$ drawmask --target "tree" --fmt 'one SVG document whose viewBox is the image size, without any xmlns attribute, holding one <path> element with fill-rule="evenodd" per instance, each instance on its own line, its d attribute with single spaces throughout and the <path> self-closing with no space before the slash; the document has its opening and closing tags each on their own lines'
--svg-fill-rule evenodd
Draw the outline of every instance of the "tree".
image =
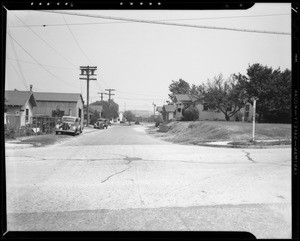
<svg viewBox="0 0 300 241">
<path fill-rule="evenodd" d="M 132 123 L 135 119 L 135 115 L 130 111 L 125 111 L 123 115 L 129 123 L 129 125 L 131 121 Z"/>
<path fill-rule="evenodd" d="M 102 117 L 105 118 L 111 119 L 112 118 L 117 118 L 119 115 L 119 107 L 117 103 L 116 103 L 112 100 L 110 100 L 110 104 L 108 101 L 97 101 L 91 104 L 96 105 L 101 105 L 103 109 L 102 112 Z"/>
<path fill-rule="evenodd" d="M 170 99 L 173 100 L 175 94 L 189 94 L 191 89 L 189 83 L 181 79 L 178 80 L 180 81 L 173 81 L 172 79 L 172 83 L 169 86 L 169 91 L 172 93 L 170 94 L 169 95 Z"/>
<path fill-rule="evenodd" d="M 215 76 L 213 80 L 208 80 L 206 85 L 203 84 L 200 88 L 205 102 L 208 103 L 208 108 L 215 109 L 224 113 L 226 121 L 230 121 L 230 117 L 234 116 L 241 108 L 245 106 L 245 105 L 248 100 L 246 93 L 241 84 L 239 83 L 239 79 L 233 75 L 225 81 L 221 73 L 217 76 Z"/>
<path fill-rule="evenodd" d="M 90 125 L 91 123 L 92 125 L 96 122 L 98 122 L 96 121 L 100 118 L 100 114 L 96 109 L 92 116 L 90 121 Z"/>
<path fill-rule="evenodd" d="M 187 109 L 185 109 L 183 114 L 185 122 L 186 121 L 194 121 L 198 119 L 199 117 L 199 111 L 196 107 L 192 106 L 188 107 Z"/>
<path fill-rule="evenodd" d="M 287 69 L 282 72 L 279 68 L 273 71 L 272 67 L 264 66 L 260 64 L 256 63 L 248 67 L 247 72 L 247 76 L 239 74 L 235 75 L 245 89 L 249 99 L 252 97 L 257 97 L 258 99 L 257 103 L 256 110 L 258 114 L 258 121 L 260 122 L 265 121 L 263 122 L 269 121 L 273 122 L 275 120 L 285 122 L 289 122 L 291 115 L 291 71 Z"/>
</svg>

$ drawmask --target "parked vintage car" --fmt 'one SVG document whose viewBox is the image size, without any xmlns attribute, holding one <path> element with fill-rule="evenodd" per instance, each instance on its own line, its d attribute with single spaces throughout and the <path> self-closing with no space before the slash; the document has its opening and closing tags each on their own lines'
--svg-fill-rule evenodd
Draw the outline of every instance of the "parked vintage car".
<svg viewBox="0 0 300 241">
<path fill-rule="evenodd" d="M 61 123 L 56 125 L 56 134 L 63 133 L 70 133 L 74 135 L 82 133 L 83 127 L 81 120 L 79 117 L 69 116 L 63 116 L 61 122 Z"/>
<path fill-rule="evenodd" d="M 109 124 L 109 120 L 108 120 L 104 118 L 99 118 L 94 124 L 94 128 L 101 129 L 107 128 L 105 129 L 107 129 Z"/>
</svg>

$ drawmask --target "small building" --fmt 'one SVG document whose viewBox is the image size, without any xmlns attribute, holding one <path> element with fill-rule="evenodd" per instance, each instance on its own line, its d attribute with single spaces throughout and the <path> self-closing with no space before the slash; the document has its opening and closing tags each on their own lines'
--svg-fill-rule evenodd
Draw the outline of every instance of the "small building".
<svg viewBox="0 0 300 241">
<path fill-rule="evenodd" d="M 209 108 L 209 104 L 205 102 L 202 100 L 193 100 L 193 105 L 198 109 L 199 113 L 199 120 L 219 120 L 224 121 L 225 119 L 225 114 L 217 109 L 213 109 Z M 230 121 L 237 121 L 235 120 L 242 121 L 252 121 L 253 109 L 252 105 L 248 102 L 244 107 L 239 110 L 236 114 L 231 117 L 230 116 Z"/>
<path fill-rule="evenodd" d="M 98 113 L 99 117 L 102 117 L 102 113 L 103 109 L 102 105 L 89 105 L 89 121 L 90 123 L 88 124 L 94 124 L 92 123 L 91 122 L 92 118 L 95 113 Z M 84 125 L 86 125 L 87 121 L 87 107 L 85 104 L 83 108 L 84 118 Z"/>
<path fill-rule="evenodd" d="M 124 121 L 124 119 L 123 112 L 119 112 L 118 122 Z"/>
<path fill-rule="evenodd" d="M 184 108 L 185 108 L 189 107 L 192 103 L 192 98 L 186 94 L 175 94 L 174 97 L 173 101 L 176 107 L 175 115 L 175 119 L 180 121 L 183 116 L 182 112 Z"/>
<path fill-rule="evenodd" d="M 10 123 L 14 122 L 14 126 L 25 126 L 26 124 L 30 124 L 31 118 L 29 118 L 33 115 L 33 111 L 34 107 L 37 107 L 37 102 L 32 92 L 30 91 L 6 90 L 5 93 L 6 118 L 5 123 L 9 124 Z"/>
<path fill-rule="evenodd" d="M 184 108 L 188 108 L 190 106 L 194 106 L 198 109 L 199 113 L 198 121 L 199 120 L 220 120 L 224 121 L 225 119 L 225 114 L 220 111 L 216 109 L 213 109 L 209 108 L 209 103 L 206 103 L 203 99 L 194 99 L 189 96 L 190 95 L 184 94 L 175 94 L 173 100 L 173 102 L 176 107 L 175 114 L 175 119 L 180 121 L 183 116 L 182 112 Z M 236 121 L 234 120 L 245 121 L 251 121 L 252 117 L 253 109 L 251 104 L 247 103 L 241 110 L 234 115 L 235 116 L 230 117 L 230 121 Z"/>
<path fill-rule="evenodd" d="M 68 115 L 77 117 L 81 118 L 83 124 L 83 118 L 82 120 L 83 112 L 83 106 L 84 102 L 81 93 L 62 93 L 42 92 L 32 92 L 37 102 L 37 107 L 33 111 L 34 116 L 40 116 L 40 115 L 52 117 L 60 117 Z"/>
<path fill-rule="evenodd" d="M 156 111 L 160 113 L 164 112 L 163 111 L 163 107 L 159 106 L 157 106 Z"/>
<path fill-rule="evenodd" d="M 165 105 L 164 104 L 162 113 L 164 121 L 168 121 L 174 119 L 175 117 L 176 106 L 174 105 L 172 105 L 168 104 L 170 105 Z"/>
</svg>

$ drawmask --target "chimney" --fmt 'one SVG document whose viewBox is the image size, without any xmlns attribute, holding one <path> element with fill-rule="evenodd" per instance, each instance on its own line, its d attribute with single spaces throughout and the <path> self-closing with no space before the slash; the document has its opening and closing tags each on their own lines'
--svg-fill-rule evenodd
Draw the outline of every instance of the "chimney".
<svg viewBox="0 0 300 241">
<path fill-rule="evenodd" d="M 30 92 L 32 92 L 32 87 L 34 86 L 30 85 Z"/>
</svg>

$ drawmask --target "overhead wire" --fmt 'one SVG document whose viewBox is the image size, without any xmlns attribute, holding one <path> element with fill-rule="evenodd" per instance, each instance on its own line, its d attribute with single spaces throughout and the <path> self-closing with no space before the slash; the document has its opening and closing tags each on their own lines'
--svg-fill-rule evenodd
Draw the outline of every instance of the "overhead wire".
<svg viewBox="0 0 300 241">
<path fill-rule="evenodd" d="M 28 90 L 28 83 L 27 83 L 23 72 L 19 61 L 17 61 L 17 65 L 20 73 L 21 79 L 26 89 Z M 15 46 L 12 39 L 10 37 L 10 41 L 13 51 L 13 52 L 16 58 L 18 59 L 18 56 L 16 51 Z M 8 33 L 9 34 L 10 34 L 9 30 Z"/>
<path fill-rule="evenodd" d="M 70 86 L 78 88 L 78 86 L 71 85 L 71 84 L 61 79 L 54 74 L 50 71 L 42 64 L 31 55 L 17 40 L 8 32 L 8 34 L 15 42 L 18 46 L 22 48 L 24 52 L 25 52 L 39 65 L 47 72 L 61 82 L 62 82 Z"/>
<path fill-rule="evenodd" d="M 92 63 L 92 62 L 80 46 L 74 35 L 71 30 L 71 29 L 66 20 L 63 13 L 61 13 L 61 15 L 63 18 L 69 30 L 69 32 L 70 32 L 73 39 L 80 50 L 81 52 L 87 60 L 91 63 Z"/>
<path fill-rule="evenodd" d="M 23 60 L 9 57 L 5 57 L 8 59 L 21 62 L 31 64 L 38 65 L 40 65 L 34 62 Z M 43 64 L 44 66 L 52 68 L 68 69 L 75 69 L 72 67 L 73 68 L 69 67 L 66 67 L 56 66 Z"/>
<path fill-rule="evenodd" d="M 138 95 L 143 96 L 153 96 L 153 94 L 149 94 L 149 91 L 148 94 L 140 93 L 141 92 L 137 93 L 124 91 L 116 90 L 116 92 L 118 92 L 126 94 Z M 158 93 L 153 93 L 156 94 Z"/>
<path fill-rule="evenodd" d="M 53 47 L 44 39 L 41 36 L 31 29 L 31 27 L 29 26 L 16 15 L 14 14 L 15 17 L 21 22 L 34 34 L 40 39 L 50 48 L 57 54 L 61 57 L 71 65 L 78 70 L 79 68 L 65 57 Z"/>
<path fill-rule="evenodd" d="M 262 17 L 282 16 L 290 16 L 290 13 L 285 13 L 283 14 L 274 14 L 258 15 L 238 16 L 234 16 L 214 17 L 206 17 L 200 18 L 176 19 L 165 19 L 155 20 L 158 21 L 190 21 L 205 20 L 224 19 L 230 19 L 243 18 Z M 69 26 L 76 26 L 89 25 L 93 25 L 112 24 L 129 23 L 131 22 L 118 21 L 115 21 L 111 22 L 100 22 L 80 23 L 68 23 Z M 65 24 L 39 24 L 37 25 L 29 25 L 27 26 L 34 27 L 58 27 L 67 25 Z M 7 26 L 10 28 L 20 28 L 25 26 L 21 26 L 15 25 L 17 26 Z"/>
<path fill-rule="evenodd" d="M 16 73 L 20 80 L 22 80 L 22 78 L 16 69 L 13 63 L 10 65 L 12 66 L 15 73 Z M 27 90 L 28 90 L 28 89 L 27 88 Z"/>
<path fill-rule="evenodd" d="M 198 28 L 204 29 L 221 30 L 233 31 L 242 32 L 259 33 L 268 34 L 289 35 L 291 35 L 291 33 L 284 32 L 270 31 L 253 30 L 249 29 L 240 29 L 236 28 L 218 27 L 211 26 L 197 25 L 186 24 L 178 23 L 171 23 L 167 22 L 150 20 L 134 19 L 131 18 L 117 17 L 100 15 L 88 14 L 71 12 L 67 11 L 69 12 L 64 12 L 64 14 L 76 16 L 82 16 L 94 18 L 108 19 L 115 20 L 119 20 L 124 21 L 141 23 L 150 24 L 162 25 L 171 26 L 183 27 Z M 60 14 L 61 12 L 45 10 L 40 10 L 38 11 L 42 11 L 50 13 L 56 13 Z"/>
</svg>

